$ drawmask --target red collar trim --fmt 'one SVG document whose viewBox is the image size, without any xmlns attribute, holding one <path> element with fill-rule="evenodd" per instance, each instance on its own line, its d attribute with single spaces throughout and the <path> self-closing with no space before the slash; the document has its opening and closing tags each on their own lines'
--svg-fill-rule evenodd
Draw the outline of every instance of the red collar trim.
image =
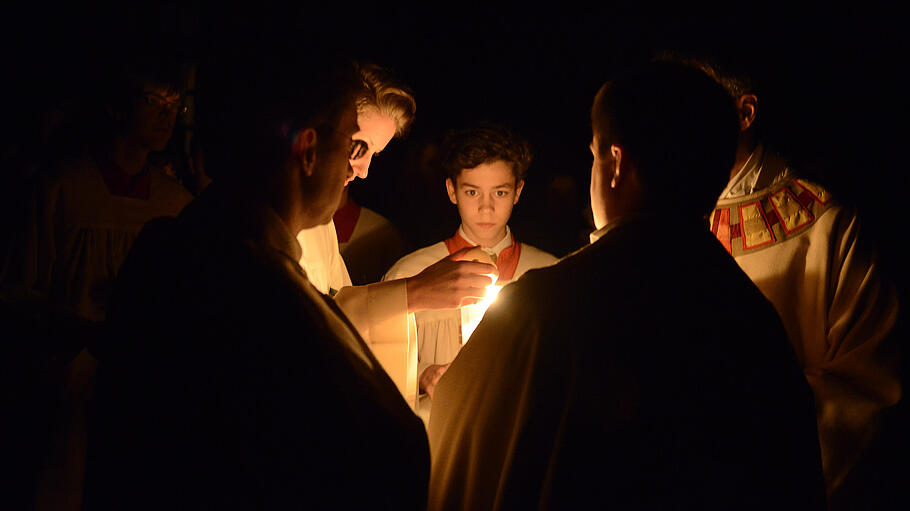
<svg viewBox="0 0 910 511">
<path fill-rule="evenodd" d="M 502 250 L 496 258 L 496 265 L 499 271 L 499 276 L 497 281 L 508 281 L 512 280 L 520 258 L 521 248 L 521 244 L 515 240 L 514 234 L 511 234 L 512 244 L 508 247 Z M 467 247 L 477 246 L 471 244 L 466 240 L 456 231 L 455 235 L 445 241 L 446 246 L 450 254 Z"/>
<path fill-rule="evenodd" d="M 349 199 L 346 204 L 335 212 L 333 219 L 335 225 L 337 237 L 339 243 L 344 243 L 349 241 L 358 222 L 362 207 Z"/>
</svg>

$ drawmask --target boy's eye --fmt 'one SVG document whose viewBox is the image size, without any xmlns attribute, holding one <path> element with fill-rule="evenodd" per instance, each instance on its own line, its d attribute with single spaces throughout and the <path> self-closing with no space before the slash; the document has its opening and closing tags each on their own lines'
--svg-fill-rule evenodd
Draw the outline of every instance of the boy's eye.
<svg viewBox="0 0 910 511">
<path fill-rule="evenodd" d="M 508 192 L 503 190 L 499 190 L 496 193 L 498 198 L 499 197 L 504 197 L 508 195 Z"/>
<path fill-rule="evenodd" d="M 466 195 L 470 196 L 472 197 L 476 195 L 476 190 L 470 189 L 469 189 L 465 191 Z"/>
</svg>

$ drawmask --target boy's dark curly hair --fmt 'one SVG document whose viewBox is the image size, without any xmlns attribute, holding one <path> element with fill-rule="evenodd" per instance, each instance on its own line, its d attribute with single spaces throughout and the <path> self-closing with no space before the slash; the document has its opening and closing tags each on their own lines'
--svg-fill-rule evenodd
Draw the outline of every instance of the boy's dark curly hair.
<svg viewBox="0 0 910 511">
<path fill-rule="evenodd" d="M 487 122 L 482 122 L 467 127 L 449 131 L 445 136 L 442 143 L 441 161 L 446 177 L 455 182 L 462 171 L 486 163 L 490 163 L 501 160 L 510 166 L 517 182 L 523 181 L 532 158 L 530 143 L 505 125 Z"/>
</svg>

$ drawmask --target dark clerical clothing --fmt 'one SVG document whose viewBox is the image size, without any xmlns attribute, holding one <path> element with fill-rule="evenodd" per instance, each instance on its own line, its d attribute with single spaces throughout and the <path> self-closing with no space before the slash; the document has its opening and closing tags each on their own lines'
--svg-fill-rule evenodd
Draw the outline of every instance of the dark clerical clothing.
<svg viewBox="0 0 910 511">
<path fill-rule="evenodd" d="M 429 504 L 431 510 L 620 509 L 824 509 L 825 497 L 812 395 L 776 311 L 702 224 L 668 217 L 627 219 L 611 224 L 599 240 L 547 268 L 532 270 L 505 288 L 437 385 L 429 425 L 432 464 Z"/>
<path fill-rule="evenodd" d="M 246 200 L 215 182 L 176 219 L 155 221 L 147 225 L 122 269 L 108 315 L 109 337 L 93 349 L 100 362 L 96 405 L 91 417 L 85 509 L 424 509 L 429 472 L 428 444 L 424 428 L 355 330 L 331 300 L 311 286 L 298 262 L 301 250 L 293 235 L 273 210 Z"/>
</svg>

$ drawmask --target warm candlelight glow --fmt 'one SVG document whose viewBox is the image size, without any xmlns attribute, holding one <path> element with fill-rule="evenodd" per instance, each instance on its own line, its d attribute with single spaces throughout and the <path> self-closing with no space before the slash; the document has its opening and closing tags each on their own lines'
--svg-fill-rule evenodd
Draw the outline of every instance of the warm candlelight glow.
<svg viewBox="0 0 910 511">
<path fill-rule="evenodd" d="M 462 344 L 466 343 L 477 326 L 488 308 L 495 301 L 502 286 L 496 284 L 497 277 L 492 274 L 488 275 L 494 280 L 490 285 L 486 286 L 485 296 L 482 300 L 475 304 L 464 306 L 461 309 L 462 335 Z"/>
</svg>

